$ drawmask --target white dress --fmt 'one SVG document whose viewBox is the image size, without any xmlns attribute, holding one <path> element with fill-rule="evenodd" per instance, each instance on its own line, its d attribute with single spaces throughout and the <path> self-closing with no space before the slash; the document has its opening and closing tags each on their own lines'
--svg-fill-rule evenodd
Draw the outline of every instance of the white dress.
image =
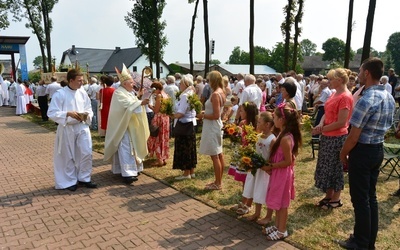
<svg viewBox="0 0 400 250">
<path fill-rule="evenodd" d="M 24 94 L 26 89 L 24 85 L 21 83 L 22 84 L 17 84 L 16 89 L 16 97 L 17 95 L 16 104 L 16 114 L 19 115 L 27 113 L 26 104 L 26 99 Z"/>
<path fill-rule="evenodd" d="M 266 198 L 269 181 L 269 174 L 262 170 L 258 169 L 255 175 L 250 172 L 247 174 L 243 192 L 243 197 L 248 198 L 253 198 L 253 202 L 259 204 L 266 204 Z M 270 154 L 270 147 L 271 141 L 276 137 L 272 134 L 265 139 L 260 136 L 256 144 L 256 152 L 262 155 L 264 159 L 269 160 Z"/>
<path fill-rule="evenodd" d="M 222 129 L 223 125 L 220 117 L 216 120 L 212 120 L 204 119 L 203 121 L 203 125 L 201 137 L 199 153 L 201 154 L 213 156 L 216 155 L 221 154 L 223 150 L 222 146 L 223 144 L 223 133 Z M 213 109 L 211 101 L 211 97 L 205 102 L 205 114 L 210 116 L 213 112 Z M 223 110 L 221 106 L 220 112 L 220 116 Z M 223 98 L 220 96 L 221 99 Z"/>
</svg>

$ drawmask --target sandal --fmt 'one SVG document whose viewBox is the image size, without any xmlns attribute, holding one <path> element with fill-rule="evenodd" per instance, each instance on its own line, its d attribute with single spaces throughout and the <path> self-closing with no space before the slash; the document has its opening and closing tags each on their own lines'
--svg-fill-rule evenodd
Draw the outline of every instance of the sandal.
<svg viewBox="0 0 400 250">
<path fill-rule="evenodd" d="M 268 235 L 276 231 L 278 231 L 277 227 L 275 226 L 271 226 L 269 227 L 262 227 L 262 234 L 264 235 Z"/>
<path fill-rule="evenodd" d="M 328 210 L 341 207 L 343 206 L 343 202 L 342 204 L 341 200 L 337 200 L 339 201 L 329 202 L 322 206 L 320 207 L 324 210 Z"/>
<path fill-rule="evenodd" d="M 277 230 L 278 231 L 275 231 L 271 233 L 267 236 L 267 240 L 272 241 L 282 240 L 283 239 L 287 237 L 288 236 L 288 232 L 287 231 L 283 232 L 281 232 Z"/>
<path fill-rule="evenodd" d="M 249 213 L 251 209 L 251 207 L 246 206 L 248 205 L 243 204 L 243 207 L 237 209 L 236 213 L 239 215 L 244 215 Z"/>
<path fill-rule="evenodd" d="M 332 198 L 323 198 L 323 199 L 319 201 L 319 202 L 315 204 L 315 206 L 320 207 L 321 207 L 327 204 L 331 199 Z"/>
<path fill-rule="evenodd" d="M 204 189 L 207 190 L 220 190 L 223 188 L 219 185 L 215 185 L 217 184 L 213 183 L 209 185 L 206 185 Z"/>
<path fill-rule="evenodd" d="M 229 209 L 232 211 L 236 211 L 240 208 L 242 208 L 244 204 L 241 202 L 240 202 Z"/>
</svg>

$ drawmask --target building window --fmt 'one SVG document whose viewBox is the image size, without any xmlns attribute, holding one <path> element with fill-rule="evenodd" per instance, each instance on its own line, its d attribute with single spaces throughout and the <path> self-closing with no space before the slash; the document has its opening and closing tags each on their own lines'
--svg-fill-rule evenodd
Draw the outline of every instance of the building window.
<svg viewBox="0 0 400 250">
<path fill-rule="evenodd" d="M 137 66 L 133 66 L 132 70 L 133 72 L 137 72 Z"/>
<path fill-rule="evenodd" d="M 163 67 L 160 66 L 160 73 L 163 73 Z"/>
</svg>

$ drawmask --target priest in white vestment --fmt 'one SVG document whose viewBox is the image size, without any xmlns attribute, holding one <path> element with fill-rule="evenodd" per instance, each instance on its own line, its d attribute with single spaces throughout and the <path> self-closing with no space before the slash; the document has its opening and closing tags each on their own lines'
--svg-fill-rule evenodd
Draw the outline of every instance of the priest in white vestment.
<svg viewBox="0 0 400 250">
<path fill-rule="evenodd" d="M 90 188 L 95 188 L 98 186 L 91 181 L 92 165 L 92 141 L 89 127 L 93 114 L 91 106 L 91 102 L 86 92 L 81 87 L 83 83 L 83 74 L 75 69 L 71 69 L 67 74 L 68 85 L 54 93 L 47 114 L 49 118 L 58 124 L 54 150 L 54 163 L 55 189 L 67 189 L 71 191 L 76 191 L 78 184 Z"/>
<path fill-rule="evenodd" d="M 12 107 L 16 107 L 17 104 L 16 89 L 18 86 L 18 85 L 11 77 L 10 81 L 9 90 L 9 105 Z"/>
<path fill-rule="evenodd" d="M 26 114 L 27 113 L 26 104 L 26 99 L 24 94 L 26 90 L 26 89 L 23 83 L 22 82 L 18 82 L 16 86 L 16 115 Z"/>
<path fill-rule="evenodd" d="M 104 161 L 112 161 L 112 172 L 115 174 L 121 174 L 125 183 L 130 184 L 137 179 L 138 174 L 143 170 L 143 160 L 148 153 L 147 144 L 147 140 L 150 134 L 148 124 L 146 112 L 144 105 L 148 104 L 149 99 L 139 100 L 133 92 L 133 88 L 134 82 L 129 72 L 123 64 L 123 69 L 121 73 L 117 71 L 121 83 L 117 90 L 114 91 L 111 101 L 105 142 Z"/>
</svg>

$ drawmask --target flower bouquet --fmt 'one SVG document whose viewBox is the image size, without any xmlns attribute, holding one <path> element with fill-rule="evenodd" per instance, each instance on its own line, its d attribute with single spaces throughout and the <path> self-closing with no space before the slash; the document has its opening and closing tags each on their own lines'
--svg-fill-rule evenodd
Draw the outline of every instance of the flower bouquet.
<svg viewBox="0 0 400 250">
<path fill-rule="evenodd" d="M 195 110 L 197 114 L 201 113 L 202 109 L 202 105 L 203 106 L 199 98 L 196 94 L 193 94 L 188 96 L 188 102 L 191 110 L 193 109 Z"/>
<path fill-rule="evenodd" d="M 164 98 L 161 100 L 160 113 L 168 115 L 168 116 L 173 115 L 173 104 L 171 98 Z"/>
<path fill-rule="evenodd" d="M 240 136 L 241 131 L 239 127 L 236 124 L 232 123 L 230 124 L 225 124 L 223 128 L 223 134 L 224 138 L 229 138 L 232 143 L 236 143 L 240 142 L 241 138 L 241 134 Z"/>
<path fill-rule="evenodd" d="M 254 146 L 250 145 L 247 146 L 242 148 L 242 153 L 241 151 L 242 156 L 239 164 L 239 168 L 251 173 L 254 175 L 256 174 L 257 170 L 258 169 L 266 165 L 267 165 L 267 161 L 259 154 L 255 152 Z"/>
<path fill-rule="evenodd" d="M 254 147 L 258 139 L 258 133 L 257 133 L 252 125 L 244 125 L 243 128 L 243 133 L 246 135 L 244 136 L 246 143 L 246 145 L 252 145 Z"/>
</svg>

